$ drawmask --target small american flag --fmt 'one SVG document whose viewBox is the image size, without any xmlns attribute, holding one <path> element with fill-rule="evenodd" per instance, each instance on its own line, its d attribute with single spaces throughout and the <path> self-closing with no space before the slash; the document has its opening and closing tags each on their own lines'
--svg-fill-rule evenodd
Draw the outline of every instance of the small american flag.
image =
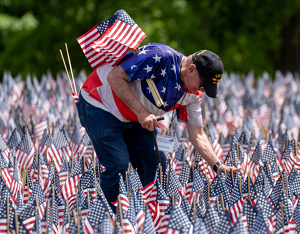
<svg viewBox="0 0 300 234">
<path fill-rule="evenodd" d="M 47 128 L 47 121 L 44 119 L 43 119 L 40 121 L 35 125 L 36 137 L 37 140 L 41 140 L 42 136 L 43 136 L 44 130 L 48 129 Z"/>
<path fill-rule="evenodd" d="M 33 161 L 34 151 L 34 146 L 29 133 L 27 130 L 22 137 L 22 138 L 16 149 L 16 157 L 19 163 L 21 168 L 25 169 L 27 167 L 31 167 Z"/>
<path fill-rule="evenodd" d="M 193 184 L 192 191 L 196 193 L 199 193 L 199 189 L 201 189 L 203 191 L 205 184 L 204 186 L 203 180 L 202 180 L 200 175 L 197 170 L 194 170 L 194 179 Z"/>
<path fill-rule="evenodd" d="M 249 163 L 250 177 L 251 175 L 252 180 L 256 180 L 257 177 L 259 172 L 259 167 L 263 167 L 263 163 L 261 159 L 262 159 L 262 148 L 260 142 L 259 140 L 254 151 L 251 159 Z"/>
<path fill-rule="evenodd" d="M 142 196 L 145 201 L 146 202 L 147 202 L 152 192 L 155 182 L 156 178 L 155 178 L 153 182 L 150 183 L 141 189 L 140 189 Z"/>
<path fill-rule="evenodd" d="M 255 207 L 256 207 L 258 212 L 263 212 L 264 216 L 267 221 L 268 228 L 271 230 L 272 228 L 273 230 L 273 224 L 272 217 L 274 217 L 275 213 L 275 211 L 272 206 L 269 200 L 263 191 L 262 191 L 256 203 Z M 254 227 L 255 225 L 255 220 L 253 223 Z"/>
<path fill-rule="evenodd" d="M 152 215 L 152 219 L 154 226 L 154 228 L 157 230 L 159 227 L 161 223 L 163 217 L 165 213 L 169 203 L 169 199 L 167 195 L 165 193 L 158 180 L 156 180 L 157 190 L 156 202 L 155 207 L 155 211 L 153 217 Z"/>
<path fill-rule="evenodd" d="M 157 191 L 159 182 L 158 182 L 156 178 L 152 191 L 151 192 L 151 193 L 148 198 L 146 204 L 147 204 L 150 211 L 150 212 L 154 213 L 156 209 L 155 207 L 157 195 Z"/>
<path fill-rule="evenodd" d="M 16 160 L 15 163 L 13 177 L 12 182 L 10 188 L 9 188 L 11 193 L 11 197 L 16 204 L 17 198 L 17 193 L 22 187 L 22 181 L 20 179 L 20 175 L 18 169 L 18 164 Z"/>
<path fill-rule="evenodd" d="M 127 212 L 123 217 L 124 217 L 122 221 L 123 221 L 123 228 L 125 233 L 136 233 L 135 225 L 137 224 L 136 222 L 136 218 L 134 202 L 132 198 L 131 201 L 129 204 L 129 206 Z"/>
<path fill-rule="evenodd" d="M 138 230 L 143 228 L 145 220 L 145 215 L 143 210 L 143 206 L 141 206 L 139 201 L 134 191 L 131 195 L 131 198 L 130 202 L 134 202 L 135 210 L 136 220 L 136 224 L 135 226 L 137 230 L 138 228 Z"/>
<path fill-rule="evenodd" d="M 182 190 L 181 184 L 179 189 L 177 182 L 177 181 L 179 182 L 174 172 L 173 176 L 170 172 L 170 175 L 168 183 L 166 190 L 166 195 L 170 197 L 172 196 L 172 193 L 174 193 L 174 197 L 179 201 L 181 200 L 181 198 L 180 194 L 178 190 L 182 191 L 180 190 Z"/>
<path fill-rule="evenodd" d="M 23 224 L 29 232 L 31 232 L 33 228 L 35 221 L 35 206 L 38 206 L 40 220 L 42 216 L 43 216 L 46 204 L 46 201 L 43 194 L 39 184 L 38 180 L 37 180 L 34 187 L 33 196 L 31 196 L 28 202 L 17 211 L 18 215 L 18 216 L 22 221 Z M 36 204 L 35 196 L 36 194 L 38 198 L 38 203 L 41 205 Z"/>
<path fill-rule="evenodd" d="M 70 174 L 63 187 L 62 188 L 61 192 L 66 200 L 67 198 L 68 200 L 70 209 L 72 207 L 75 202 L 76 196 L 76 194 L 78 190 L 78 180 L 81 176 L 83 172 L 83 162 L 81 157 L 80 160 L 77 162 L 76 163 L 74 168 Z"/>
<path fill-rule="evenodd" d="M 108 210 L 103 200 L 97 199 L 96 199 L 94 203 L 91 207 L 90 211 L 85 221 L 84 225 L 87 233 L 94 233 L 93 229 L 102 221 L 105 214 Z"/>
<path fill-rule="evenodd" d="M 123 177 L 121 174 L 119 177 L 119 194 L 122 207 L 122 209 L 123 209 L 125 213 L 127 213 L 129 205 L 129 200 L 128 200 L 126 187 L 124 182 Z M 118 206 L 118 200 L 116 200 L 116 201 L 112 203 L 116 206 Z"/>
<path fill-rule="evenodd" d="M 67 160 L 68 162 L 71 157 L 72 152 L 71 149 L 69 142 L 69 140 L 66 131 L 63 129 L 61 129 L 56 136 L 54 143 L 55 146 L 62 158 L 63 152 L 64 149 L 67 157 Z"/>
<path fill-rule="evenodd" d="M 213 182 L 212 181 L 211 188 L 211 192 L 213 188 L 213 190 L 215 191 L 213 191 L 216 196 L 219 196 L 221 193 L 223 196 L 223 198 L 225 205 L 228 204 L 229 199 L 230 195 L 230 194 L 225 182 L 225 178 L 223 177 L 224 173 L 223 170 L 220 174 L 219 173 Z M 214 187 L 213 187 L 214 183 L 215 180 L 216 182 L 216 183 Z"/>
<path fill-rule="evenodd" d="M 241 193 L 240 192 L 239 183 L 235 183 L 235 185 L 233 188 L 231 195 L 229 199 L 228 206 L 229 207 L 228 209 L 232 217 L 232 224 L 235 225 L 235 224 L 238 220 L 240 216 L 240 209 L 241 211 L 244 204 L 244 201 Z"/>
<path fill-rule="evenodd" d="M 112 17 L 98 24 L 77 39 L 77 40 L 93 69 L 95 69 L 105 63 L 109 63 L 113 66 L 117 65 L 124 55 L 128 52 L 129 48 L 136 49 L 141 42 L 146 36 L 146 35 L 132 19 L 124 10 L 119 10 L 114 13 Z"/>
<path fill-rule="evenodd" d="M 43 153 L 42 153 L 44 156 L 46 152 L 47 163 L 48 162 L 49 164 L 52 158 L 54 162 L 56 167 L 56 169 L 59 173 L 61 167 L 62 161 L 62 157 L 59 153 L 53 142 L 53 140 L 52 136 L 49 131 L 46 139 L 42 148 L 43 149 Z"/>
<path fill-rule="evenodd" d="M 296 221 L 297 225 L 296 227 L 296 231 L 299 232 L 300 230 L 300 203 L 298 202 L 294 211 L 293 219 L 291 220 Z"/>
<path fill-rule="evenodd" d="M 214 231 L 214 233 L 230 233 L 231 228 L 232 228 L 230 212 L 229 214 L 228 210 L 225 210 L 225 212 L 220 212 L 219 215 L 219 219 L 221 220 L 215 228 Z M 194 231 L 196 231 L 196 224 L 193 226 L 195 226 Z M 204 228 L 205 228 L 204 222 L 203 224 Z M 196 219 L 197 221 L 197 216 Z M 201 221 L 203 222 L 202 219 Z"/>
<path fill-rule="evenodd" d="M 79 154 L 85 157 L 85 158 L 89 163 L 90 164 L 92 157 L 93 150 L 93 146 L 91 141 L 87 133 L 88 132 L 85 132 L 82 138 L 78 151 Z"/>
<path fill-rule="evenodd" d="M 46 206 L 47 201 L 46 200 L 44 196 L 44 194 L 41 186 L 39 180 L 36 180 L 35 184 L 34 185 L 32 193 L 29 199 L 28 203 L 30 203 L 31 200 L 35 200 L 35 195 L 37 195 L 38 199 L 38 207 L 39 219 L 41 220 L 44 214 Z"/>
<path fill-rule="evenodd" d="M 250 232 L 253 233 L 268 233 L 269 231 L 269 230 L 265 222 L 265 219 L 263 211 L 259 211 L 257 215 L 255 221 L 254 219 L 254 224 L 251 230 L 249 227 L 247 228 L 252 231 Z"/>
<path fill-rule="evenodd" d="M 5 191 L 1 193 L 1 207 L 0 222 L 0 227 L 1 233 L 7 233 L 7 222 L 9 222 L 9 223 L 10 229 L 13 224 L 13 222 L 14 210 L 10 199 L 7 200 L 7 197 L 9 197 L 9 191 L 7 190 L 3 190 Z M 9 220 L 7 220 L 7 216 L 9 212 Z M 2 196 L 2 195 L 4 195 L 6 196 Z M 7 209 L 8 206 L 8 211 Z M 8 200 L 8 204 L 7 202 Z"/>
<path fill-rule="evenodd" d="M 230 233 L 239 234 L 245 234 L 250 233 L 247 230 L 247 225 L 246 216 L 241 215 L 238 219 L 231 231 Z"/>
<path fill-rule="evenodd" d="M 220 221 L 218 213 L 216 206 L 213 206 L 213 204 L 209 204 L 207 210 L 203 219 L 204 222 L 208 232 L 211 233 L 215 232 L 214 231 L 218 225 Z"/>
<path fill-rule="evenodd" d="M 9 161 L 9 153 L 11 153 L 10 147 L 9 149 L 3 138 L 1 134 L 0 136 L 0 148 L 3 154 L 3 157 L 4 155 L 7 162 Z"/>
<path fill-rule="evenodd" d="M 24 205 L 21 193 L 20 192 L 19 190 L 17 193 L 17 208 L 23 206 Z"/>
<path fill-rule="evenodd" d="M 102 221 L 98 227 L 97 233 L 101 233 L 101 232 L 103 233 L 112 234 L 114 233 L 114 229 L 111 222 L 106 214 L 105 216 L 104 214 L 104 217 Z"/>
<path fill-rule="evenodd" d="M 129 176 L 132 186 L 135 190 L 135 191 L 139 191 L 138 190 L 143 188 L 142 184 L 139 177 L 138 173 L 132 166 L 131 164 L 131 168 L 130 171 Z"/>
<path fill-rule="evenodd" d="M 184 213 L 177 203 L 175 203 L 173 208 L 171 212 L 171 214 L 168 225 L 167 226 L 167 231 L 166 233 L 178 234 L 181 233 L 191 233 L 190 230 L 192 228 L 191 225 L 190 221 L 189 221 L 187 216 Z"/>
<path fill-rule="evenodd" d="M 12 176 L 10 174 L 8 167 L 8 163 L 6 162 L 4 154 L 2 150 L 0 148 L 0 163 L 1 163 L 0 167 L 2 171 L 2 179 L 8 187 L 11 187 L 12 180 Z"/>
<path fill-rule="evenodd" d="M 194 176 L 192 168 L 190 170 L 188 182 L 186 184 L 184 189 L 186 198 L 189 204 L 191 203 L 192 198 L 194 194 L 192 190 L 194 181 L 194 177 L 193 179 Z"/>
<path fill-rule="evenodd" d="M 276 154 L 276 150 L 275 152 L 274 147 L 271 141 L 272 140 L 269 140 L 265 149 L 263 152 L 262 161 L 265 163 L 268 159 L 268 162 L 272 162 L 274 159 L 274 155 Z"/>
<path fill-rule="evenodd" d="M 81 185 L 81 190 L 83 190 L 86 195 L 89 189 L 93 198 L 94 199 L 96 199 L 96 188 L 94 174 L 93 168 L 92 168 L 88 170 L 81 176 L 81 180 L 80 187 Z"/>
<path fill-rule="evenodd" d="M 183 188 L 188 180 L 190 171 L 190 166 L 187 160 L 185 160 L 184 163 L 184 165 L 179 176 L 179 180 L 182 186 Z"/>
<path fill-rule="evenodd" d="M 81 144 L 82 140 L 82 136 L 80 132 L 79 126 L 75 125 L 75 127 L 72 135 L 70 144 L 73 154 L 73 155 L 77 155 L 78 150 L 79 151 Z"/>
<path fill-rule="evenodd" d="M 93 202 L 89 199 L 88 198 L 85 194 L 83 190 L 80 190 L 78 193 L 78 208 L 80 208 L 81 209 L 80 214 L 82 219 L 85 220 L 88 215 L 89 212 L 89 202 L 91 202 L 90 204 L 93 204 Z M 77 210 L 75 206 L 77 206 L 77 202 L 75 205 L 74 203 L 74 207 L 73 209 Z M 76 214 L 79 214 L 78 210 L 77 212 L 76 210 Z"/>
<path fill-rule="evenodd" d="M 62 225 L 64 213 L 65 207 L 65 205 L 58 191 L 56 190 L 54 190 L 55 196 L 54 194 L 54 199 L 57 207 L 58 215 L 58 219 L 55 216 L 55 220 L 57 220 L 59 221 L 56 221 L 60 224 L 58 225 Z M 52 197 L 52 191 L 51 189 L 51 193 L 49 197 L 53 198 Z"/>
<path fill-rule="evenodd" d="M 143 228 L 143 232 L 141 233 L 145 233 L 154 234 L 156 233 L 154 229 L 152 220 L 151 219 L 151 215 L 147 207 L 146 206 L 145 219 Z"/>
<path fill-rule="evenodd" d="M 68 173 L 67 162 L 65 157 L 63 153 L 62 162 L 62 166 L 59 173 L 60 186 L 62 187 L 67 179 L 68 179 Z"/>
</svg>

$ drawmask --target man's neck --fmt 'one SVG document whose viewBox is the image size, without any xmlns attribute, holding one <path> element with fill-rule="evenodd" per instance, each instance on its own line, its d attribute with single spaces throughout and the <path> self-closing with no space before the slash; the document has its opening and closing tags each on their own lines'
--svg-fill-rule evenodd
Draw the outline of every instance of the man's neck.
<svg viewBox="0 0 300 234">
<path fill-rule="evenodd" d="M 186 63 L 187 57 L 183 56 L 180 64 L 180 69 L 179 72 L 180 78 L 184 83 L 183 77 L 184 77 L 183 73 L 184 75 Z"/>
</svg>

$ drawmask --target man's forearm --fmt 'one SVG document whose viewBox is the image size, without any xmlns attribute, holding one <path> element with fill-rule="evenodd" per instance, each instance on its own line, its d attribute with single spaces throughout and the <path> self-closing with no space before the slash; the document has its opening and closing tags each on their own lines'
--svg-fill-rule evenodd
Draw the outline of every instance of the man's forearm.
<svg viewBox="0 0 300 234">
<path fill-rule="evenodd" d="M 193 144 L 197 151 L 209 164 L 212 168 L 217 162 L 221 161 L 220 160 L 215 153 L 207 136 L 206 135 L 202 135 L 201 138 L 197 138 L 195 139 L 195 143 Z"/>
<path fill-rule="evenodd" d="M 146 110 L 145 109 L 144 107 L 141 103 L 136 97 L 132 91 L 128 83 L 128 77 L 126 77 L 126 73 L 124 71 L 121 67 L 117 67 L 109 74 L 108 79 L 108 81 L 116 95 L 137 115 L 141 112 Z"/>
<path fill-rule="evenodd" d="M 195 149 L 208 163 L 212 168 L 216 163 L 220 161 L 220 160 L 215 153 L 210 142 L 203 129 L 198 127 L 194 126 L 188 124 L 187 128 L 190 136 L 190 140 L 195 148 Z"/>
<path fill-rule="evenodd" d="M 117 82 L 112 82 L 111 86 L 116 95 L 137 115 L 140 112 L 145 110 L 144 106 L 141 103 L 136 97 L 132 91 L 127 81 L 122 80 Z"/>
<path fill-rule="evenodd" d="M 156 116 L 148 111 L 137 98 L 133 92 L 132 91 L 128 83 L 129 79 L 123 68 L 120 66 L 118 66 L 112 70 L 109 74 L 107 78 L 108 81 L 116 95 L 130 108 L 137 117 L 138 121 L 144 129 L 145 128 L 149 130 L 149 131 L 153 131 L 155 127 L 158 127 L 158 122 L 157 124 Z"/>
</svg>

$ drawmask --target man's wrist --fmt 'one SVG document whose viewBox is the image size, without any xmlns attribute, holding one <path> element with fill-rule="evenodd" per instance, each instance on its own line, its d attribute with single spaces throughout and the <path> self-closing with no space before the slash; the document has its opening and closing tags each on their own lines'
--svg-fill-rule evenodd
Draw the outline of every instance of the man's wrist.
<svg viewBox="0 0 300 234">
<path fill-rule="evenodd" d="M 220 172 L 220 168 L 224 165 L 224 163 L 220 161 L 218 162 L 213 166 L 213 170 L 218 174 Z"/>
</svg>

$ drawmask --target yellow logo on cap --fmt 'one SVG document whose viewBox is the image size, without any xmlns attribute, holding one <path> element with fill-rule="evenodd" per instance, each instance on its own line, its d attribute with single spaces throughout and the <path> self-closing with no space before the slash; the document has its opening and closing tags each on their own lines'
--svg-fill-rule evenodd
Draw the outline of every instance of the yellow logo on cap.
<svg viewBox="0 0 300 234">
<path fill-rule="evenodd" d="M 215 75 L 215 79 L 213 76 L 211 79 L 213 82 L 213 84 L 217 84 L 220 80 L 220 78 L 221 78 L 223 74 L 219 74 Z"/>
<path fill-rule="evenodd" d="M 208 50 L 204 50 L 200 52 L 196 55 L 198 56 Z"/>
</svg>

